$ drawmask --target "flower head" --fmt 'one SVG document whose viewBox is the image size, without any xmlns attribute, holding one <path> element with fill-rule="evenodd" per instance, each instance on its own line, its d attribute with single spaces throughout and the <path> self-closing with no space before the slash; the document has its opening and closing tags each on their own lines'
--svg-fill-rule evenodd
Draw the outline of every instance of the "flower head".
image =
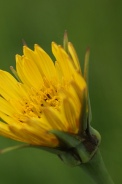
<svg viewBox="0 0 122 184">
<path fill-rule="evenodd" d="M 16 56 L 16 72 L 17 80 L 9 73 L 0 69 L 0 105 L 0 116 L 2 120 L 0 123 L 0 135 L 19 141 L 27 143 L 32 145 L 53 147 L 57 147 L 60 143 L 58 139 L 54 134 L 50 133 L 51 130 L 56 130 L 65 132 L 73 134 L 77 134 L 82 131 L 81 121 L 82 117 L 84 95 L 86 90 L 86 83 L 82 75 L 81 69 L 77 55 L 73 46 L 70 42 L 67 43 L 68 53 L 59 45 L 53 42 L 52 45 L 52 51 L 57 61 L 53 62 L 47 53 L 38 45 L 34 45 L 34 51 L 30 49 L 26 46 L 23 46 L 23 56 L 17 55 Z"/>
</svg>

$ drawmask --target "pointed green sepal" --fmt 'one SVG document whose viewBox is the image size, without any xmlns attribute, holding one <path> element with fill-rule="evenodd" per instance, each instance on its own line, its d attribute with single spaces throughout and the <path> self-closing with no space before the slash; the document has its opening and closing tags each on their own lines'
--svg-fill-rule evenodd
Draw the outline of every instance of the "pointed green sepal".
<svg viewBox="0 0 122 184">
<path fill-rule="evenodd" d="M 81 164 L 81 161 L 75 150 L 75 149 L 81 142 L 81 138 L 78 137 L 80 136 L 75 135 L 60 131 L 56 130 L 51 130 L 50 132 L 54 134 L 59 140 L 62 145 L 63 145 L 62 148 L 65 151 L 63 152 L 58 154 L 59 157 L 64 163 L 69 165 L 70 166 L 76 166 Z"/>
<path fill-rule="evenodd" d="M 59 157 L 64 163 L 68 165 L 73 167 L 76 166 L 77 166 L 81 164 L 81 159 L 80 161 L 79 156 L 74 153 L 74 150 L 70 150 L 64 153 L 65 154 L 60 154 Z"/>
<path fill-rule="evenodd" d="M 84 132 L 87 128 L 87 116 L 88 116 L 86 108 L 87 108 L 87 101 L 86 96 L 86 92 L 84 91 L 82 98 L 83 99 L 82 102 L 82 108 L 80 116 L 79 120 L 80 118 L 80 125 L 78 134 L 81 135 L 83 131 Z"/>
<path fill-rule="evenodd" d="M 69 54 L 68 47 L 68 37 L 66 29 L 64 33 L 63 43 L 63 47 L 65 51 Z"/>
<path fill-rule="evenodd" d="M 88 152 L 85 147 L 83 143 L 82 143 L 76 147 L 77 153 L 79 156 L 81 160 L 81 163 L 87 163 L 91 158 L 91 153 Z"/>
<path fill-rule="evenodd" d="M 85 144 L 82 143 L 76 147 L 77 153 L 79 156 L 81 160 L 81 163 L 85 163 L 89 162 L 94 155 L 98 149 L 98 145 L 95 145 L 90 142 L 88 142 Z"/>
<path fill-rule="evenodd" d="M 86 163 L 89 162 L 98 149 L 101 141 L 101 137 L 98 131 L 93 128 L 90 125 L 88 135 L 86 131 L 86 136 L 84 133 L 84 141 L 77 146 L 76 145 L 76 149 L 77 153 L 81 159 L 82 163 Z"/>
<path fill-rule="evenodd" d="M 87 84 L 88 84 L 88 80 L 89 68 L 89 62 L 90 50 L 91 49 L 87 48 L 85 56 L 84 65 L 84 78 Z"/>
<path fill-rule="evenodd" d="M 15 77 L 19 82 L 22 82 L 17 73 L 13 66 L 10 66 L 10 69 Z"/>
<path fill-rule="evenodd" d="M 23 38 L 22 41 L 23 46 L 27 46 L 27 44 L 25 40 Z"/>
<path fill-rule="evenodd" d="M 67 149 L 68 148 L 76 147 L 79 143 L 80 145 L 81 140 L 80 137 L 79 137 L 76 135 L 71 134 L 64 132 L 56 130 L 51 130 L 50 133 L 53 133 L 60 141 L 61 139 L 61 143 L 62 141 L 65 146 L 66 144 Z"/>
<path fill-rule="evenodd" d="M 64 152 L 66 151 L 62 151 L 59 147 L 54 148 L 41 146 L 32 146 L 34 145 L 30 146 L 33 148 L 37 148 L 48 152 L 54 154 L 58 155 L 66 153 Z"/>
<path fill-rule="evenodd" d="M 77 146 L 76 146 L 75 150 L 76 148 L 77 153 L 79 156 L 82 162 L 82 163 L 86 163 L 89 162 L 94 155 L 97 151 L 101 141 L 101 137 L 98 131 L 96 130 L 91 127 L 90 128 L 90 134 L 88 135 L 86 135 L 85 140 Z"/>
<path fill-rule="evenodd" d="M 18 145 L 5 148 L 0 150 L 0 154 L 3 154 L 11 151 L 20 149 L 29 147 L 32 146 L 28 144 L 24 144 L 22 145 Z"/>
<path fill-rule="evenodd" d="M 85 56 L 84 67 L 84 78 L 87 84 L 87 90 L 86 94 L 87 102 L 87 107 L 86 105 L 87 110 L 86 108 L 88 115 L 88 125 L 89 127 L 92 120 L 92 114 L 90 101 L 89 94 L 89 87 L 88 89 L 89 83 L 89 62 L 90 50 L 91 49 L 87 48 Z"/>
<path fill-rule="evenodd" d="M 90 126 L 90 136 L 91 134 L 93 138 L 94 136 L 94 141 L 96 142 L 97 146 L 99 146 L 101 142 L 101 136 L 99 132 L 97 130 Z"/>
<path fill-rule="evenodd" d="M 64 151 L 66 152 L 60 154 L 60 153 L 58 154 L 62 161 L 69 165 L 78 165 L 82 163 L 86 163 L 89 162 L 97 150 L 99 145 L 100 140 L 100 136 L 98 132 L 95 129 L 91 128 L 91 135 L 84 135 L 84 138 L 81 137 L 77 135 L 73 135 L 65 132 L 57 131 L 59 130 L 55 130 L 49 131 L 52 133 L 57 137 L 62 145 L 64 145 Z"/>
<path fill-rule="evenodd" d="M 89 126 L 92 120 L 92 115 L 91 106 L 89 94 L 88 92 L 88 120 Z"/>
</svg>

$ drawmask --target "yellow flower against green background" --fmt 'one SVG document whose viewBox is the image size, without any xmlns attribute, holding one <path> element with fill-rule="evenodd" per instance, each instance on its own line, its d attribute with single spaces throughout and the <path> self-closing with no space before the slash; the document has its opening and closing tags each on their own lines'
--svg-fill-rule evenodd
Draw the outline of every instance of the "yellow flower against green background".
<svg viewBox="0 0 122 184">
<path fill-rule="evenodd" d="M 101 139 L 100 133 L 91 126 L 91 110 L 88 89 L 88 74 L 89 52 L 89 48 L 87 51 L 85 57 L 84 70 L 83 75 L 81 70 L 79 61 L 75 50 L 72 44 L 68 40 L 66 32 L 64 35 L 64 42 L 63 47 L 52 42 L 52 51 L 56 61 L 53 62 L 49 56 L 41 47 L 36 44 L 34 46 L 34 51 L 23 45 L 23 56 L 16 55 L 16 70 L 12 67 L 10 67 L 14 75 L 0 69 L 0 119 L 1 117 L 0 126 L 0 135 L 22 142 L 27 144 L 6 148 L 0 151 L 0 153 L 4 153 L 16 149 L 27 147 L 33 147 L 42 149 L 58 155 L 63 162 L 71 166 L 79 166 L 94 180 L 96 184 L 114 184 L 106 169 L 99 151 L 99 147 Z"/>
<path fill-rule="evenodd" d="M 0 123 L 0 135 L 19 141 L 27 143 L 33 145 L 53 147 L 57 147 L 60 143 L 56 136 L 49 132 L 52 130 L 57 130 L 67 132 L 73 134 L 77 134 L 82 132 L 81 123 L 80 121 L 82 114 L 83 99 L 86 93 L 86 83 L 82 75 L 77 55 L 71 43 L 67 42 L 68 53 L 59 45 L 53 42 L 52 45 L 52 51 L 56 59 L 57 60 L 53 62 L 47 53 L 38 45 L 34 45 L 34 51 L 30 49 L 26 46 L 23 46 L 23 56 L 16 55 L 16 72 L 13 68 L 13 73 L 16 73 L 16 79 L 9 73 L 5 71 L 1 70 L 0 73 L 0 116 L 2 120 Z"/>
</svg>

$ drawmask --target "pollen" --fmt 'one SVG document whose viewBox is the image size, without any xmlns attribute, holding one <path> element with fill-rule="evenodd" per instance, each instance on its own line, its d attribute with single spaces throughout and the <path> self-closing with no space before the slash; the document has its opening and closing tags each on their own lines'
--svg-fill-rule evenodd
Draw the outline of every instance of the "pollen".
<svg viewBox="0 0 122 184">
<path fill-rule="evenodd" d="M 22 108 L 21 112 L 22 116 L 20 117 L 19 118 L 19 113 L 16 118 L 21 122 L 23 122 L 23 119 L 31 118 L 35 117 L 36 118 L 41 118 L 43 113 L 44 108 L 48 107 L 52 107 L 53 108 L 57 111 L 59 110 L 60 103 L 60 99 L 58 95 L 58 88 L 57 88 L 55 83 L 54 85 L 51 81 L 47 83 L 47 80 L 45 85 L 45 82 L 41 88 L 37 90 L 33 88 L 29 89 L 28 94 L 29 98 L 26 99 L 26 98 L 21 99 L 18 103 L 21 104 L 21 108 Z M 48 84 L 48 87 L 45 86 Z"/>
</svg>

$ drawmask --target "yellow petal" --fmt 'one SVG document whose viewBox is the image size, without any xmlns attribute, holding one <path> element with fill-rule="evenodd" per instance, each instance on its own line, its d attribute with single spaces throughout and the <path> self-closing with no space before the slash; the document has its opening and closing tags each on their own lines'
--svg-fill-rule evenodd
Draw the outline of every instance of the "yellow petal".
<svg viewBox="0 0 122 184">
<path fill-rule="evenodd" d="M 38 60 L 38 66 L 41 71 L 41 72 L 43 75 L 44 76 L 48 78 L 48 79 L 52 79 L 56 78 L 56 74 L 55 67 L 53 62 L 47 53 L 40 47 L 36 44 L 35 45 L 35 52 L 37 56 Z"/>
<path fill-rule="evenodd" d="M 15 108 L 14 110 L 13 107 L 9 104 L 11 103 L 7 103 L 9 102 L 7 101 L 1 97 L 0 98 L 0 111 L 8 115 L 11 115 L 15 112 Z"/>
<path fill-rule="evenodd" d="M 18 89 L 18 83 L 14 77 L 10 74 L 7 72 L 0 70 L 0 93 L 5 99 L 9 100 L 11 98 L 19 98 L 20 94 L 20 91 Z"/>
<path fill-rule="evenodd" d="M 69 123 L 67 123 L 69 126 L 70 131 L 72 131 L 72 133 L 77 133 L 78 132 L 78 128 L 77 121 L 78 123 L 78 118 L 76 114 L 76 110 L 71 102 L 72 101 L 70 101 L 66 99 L 64 99 L 63 102 L 64 113 L 67 121 Z"/>
<path fill-rule="evenodd" d="M 23 83 L 23 84 L 27 84 L 25 85 L 30 86 L 30 84 L 27 78 L 25 77 L 23 68 L 24 66 L 24 60 L 21 58 L 23 57 L 17 54 L 16 57 L 16 67 L 17 73 L 19 77 Z"/>
<path fill-rule="evenodd" d="M 72 76 L 72 69 L 73 67 L 71 63 L 70 58 L 68 55 L 61 46 L 59 46 L 53 42 L 52 43 L 52 51 L 54 55 L 55 56 L 58 63 L 60 69 L 62 73 L 66 80 L 70 80 Z"/>
<path fill-rule="evenodd" d="M 29 81 L 31 88 L 32 86 L 38 89 L 43 83 L 42 77 L 37 67 L 33 61 L 28 59 L 29 58 L 23 57 L 23 69 L 24 73 L 23 71 L 25 78 Z"/>
<path fill-rule="evenodd" d="M 62 116 L 59 116 L 62 114 L 59 114 L 57 110 L 52 108 L 45 108 L 43 112 L 44 112 L 45 117 L 47 120 L 48 123 L 50 120 L 51 129 L 60 130 L 65 130 L 65 125 L 64 120 Z"/>
<path fill-rule="evenodd" d="M 72 58 L 77 71 L 81 73 L 81 69 L 79 60 L 76 52 L 71 42 L 68 42 L 68 49 L 70 53 Z"/>
<path fill-rule="evenodd" d="M 9 138 L 22 142 L 23 142 L 25 141 L 21 138 L 23 137 L 18 137 L 18 134 L 17 136 L 13 134 L 10 130 L 8 125 L 2 122 L 0 122 L 0 135 L 1 135 L 5 137 Z"/>
</svg>

